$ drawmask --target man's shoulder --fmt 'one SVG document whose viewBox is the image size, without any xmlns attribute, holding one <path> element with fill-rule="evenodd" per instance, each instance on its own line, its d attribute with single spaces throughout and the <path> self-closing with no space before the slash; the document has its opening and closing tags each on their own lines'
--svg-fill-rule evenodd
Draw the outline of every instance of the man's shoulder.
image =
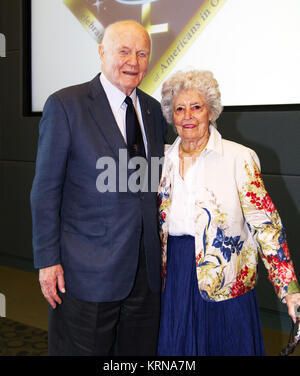
<svg viewBox="0 0 300 376">
<path fill-rule="evenodd" d="M 137 89 L 137 94 L 140 100 L 146 101 L 147 102 L 153 106 L 158 108 L 161 109 L 159 101 L 145 92 L 138 88 Z"/>
<path fill-rule="evenodd" d="M 86 82 L 84 83 L 78 84 L 66 87 L 59 90 L 53 93 L 52 95 L 60 98 L 61 99 L 73 98 L 79 96 L 81 96 L 88 93 L 88 90 L 90 82 Z"/>
<path fill-rule="evenodd" d="M 82 83 L 69 86 L 61 89 L 55 92 L 51 95 L 49 96 L 52 97 L 57 98 L 64 102 L 67 101 L 80 100 L 84 97 L 85 97 L 91 93 L 91 88 L 92 90 L 93 85 L 95 85 L 97 80 L 99 80 L 98 76 L 95 77 L 95 78 L 90 81 L 89 81 Z"/>
</svg>

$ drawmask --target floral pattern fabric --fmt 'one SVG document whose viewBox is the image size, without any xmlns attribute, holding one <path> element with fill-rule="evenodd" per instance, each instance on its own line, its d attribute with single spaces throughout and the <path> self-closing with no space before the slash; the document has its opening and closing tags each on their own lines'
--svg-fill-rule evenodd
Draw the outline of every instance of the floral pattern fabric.
<svg viewBox="0 0 300 376">
<path fill-rule="evenodd" d="M 255 287 L 257 276 L 258 255 L 260 255 L 277 294 L 281 300 L 289 291 L 289 286 L 293 286 L 293 292 L 300 290 L 290 256 L 285 234 L 280 217 L 264 185 L 260 171 L 259 159 L 253 150 L 233 142 L 224 140 L 215 128 L 210 127 L 210 138 L 206 148 L 199 157 L 196 182 L 196 197 L 194 210 L 195 226 L 195 255 L 198 284 L 201 295 L 205 300 L 219 301 L 240 296 Z M 163 170 L 158 193 L 159 207 L 159 221 L 162 246 L 162 268 L 164 281 L 167 271 L 167 254 L 168 220 L 172 203 L 172 193 L 174 180 L 175 166 L 173 157 L 178 153 L 179 137 L 166 153 Z"/>
</svg>

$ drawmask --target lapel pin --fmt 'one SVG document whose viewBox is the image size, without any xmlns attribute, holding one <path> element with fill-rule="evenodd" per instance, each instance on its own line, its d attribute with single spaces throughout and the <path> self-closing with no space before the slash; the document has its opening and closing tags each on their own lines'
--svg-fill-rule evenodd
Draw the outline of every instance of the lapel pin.
<svg viewBox="0 0 300 376">
<path fill-rule="evenodd" d="M 150 115 L 150 111 L 151 110 L 147 109 L 147 114 Z"/>
</svg>

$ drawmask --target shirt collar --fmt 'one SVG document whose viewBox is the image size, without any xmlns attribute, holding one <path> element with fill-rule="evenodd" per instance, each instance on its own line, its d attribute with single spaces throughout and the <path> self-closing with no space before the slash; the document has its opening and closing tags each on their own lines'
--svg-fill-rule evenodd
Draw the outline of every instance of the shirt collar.
<svg viewBox="0 0 300 376">
<path fill-rule="evenodd" d="M 119 110 L 122 106 L 126 97 L 126 95 L 109 81 L 103 72 L 100 75 L 100 81 L 106 94 L 110 104 L 113 110 Z M 133 105 L 136 106 L 137 99 L 136 90 L 137 89 L 134 89 L 130 96 L 133 102 Z"/>
<path fill-rule="evenodd" d="M 222 137 L 221 135 L 213 125 L 210 125 L 209 128 L 210 135 L 209 140 L 205 149 L 214 151 L 215 152 L 221 155 L 223 154 Z"/>
<path fill-rule="evenodd" d="M 208 151 L 210 150 L 215 152 L 221 155 L 223 154 L 222 137 L 221 135 L 214 126 L 210 125 L 209 128 L 210 135 L 209 140 L 203 152 L 203 154 Z M 182 139 L 178 136 L 172 145 L 168 148 L 166 152 L 166 156 L 167 156 L 174 161 L 176 161 L 178 157 L 178 153 L 179 147 L 181 140 Z"/>
</svg>

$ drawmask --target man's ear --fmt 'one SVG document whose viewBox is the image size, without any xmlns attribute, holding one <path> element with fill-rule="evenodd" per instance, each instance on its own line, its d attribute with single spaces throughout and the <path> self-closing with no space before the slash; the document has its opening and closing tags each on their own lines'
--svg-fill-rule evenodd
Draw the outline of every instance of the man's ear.
<svg viewBox="0 0 300 376">
<path fill-rule="evenodd" d="M 103 59 L 104 51 L 104 49 L 103 44 L 99 44 L 98 47 L 98 51 L 101 61 Z"/>
</svg>

